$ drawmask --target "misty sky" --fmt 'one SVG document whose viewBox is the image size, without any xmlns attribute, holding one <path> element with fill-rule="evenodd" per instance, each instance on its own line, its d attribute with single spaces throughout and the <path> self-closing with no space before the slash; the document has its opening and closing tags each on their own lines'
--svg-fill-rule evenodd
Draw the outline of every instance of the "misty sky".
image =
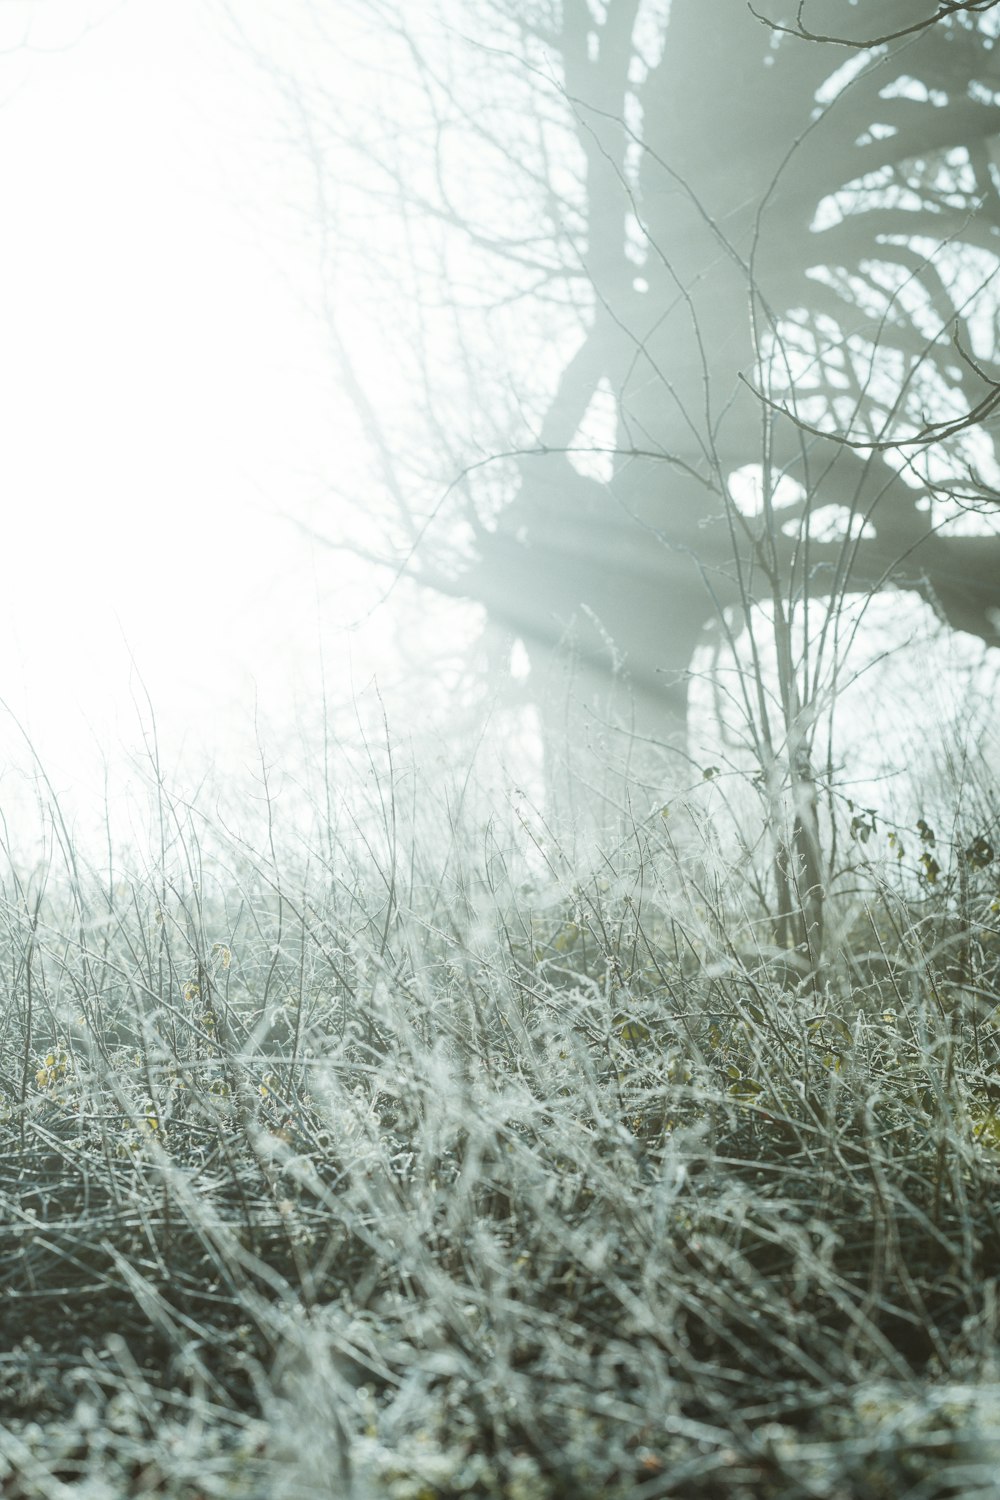
<svg viewBox="0 0 1000 1500">
<path fill-rule="evenodd" d="M 386 582 L 349 558 L 309 543 L 285 518 L 290 514 L 335 519 L 345 490 L 363 496 L 364 463 L 348 405 L 336 388 L 320 304 L 319 241 L 308 164 L 266 75 L 240 46 L 220 0 L 3 0 L 0 7 L 0 183 L 5 219 L 0 286 L 0 394 L 5 426 L 0 455 L 5 570 L 0 597 L 0 696 L 37 742 L 58 788 L 87 785 L 97 750 L 136 745 L 145 685 L 156 708 L 162 737 L 222 764 L 253 761 L 255 712 L 276 748 L 282 727 L 318 703 L 322 668 L 331 700 L 343 704 L 377 672 L 386 685 L 406 671 L 392 643 L 392 609 L 370 612 Z M 18 734 L 3 715 L 0 749 L 8 763 Z M 295 27 L 283 32 L 284 62 L 294 69 Z M 263 0 L 234 7 L 241 18 L 265 15 Z M 426 599 L 420 609 L 432 617 L 456 607 Z M 342 627 L 361 615 L 368 623 L 349 639 Z M 299 0 L 284 0 L 280 20 L 293 19 Z M 379 393 L 391 402 L 390 370 Z"/>
<path fill-rule="evenodd" d="M 6 0 L 0 9 L 0 187 L 5 221 L 0 298 L 4 571 L 0 616 L 4 640 L 0 695 L 34 735 L 63 785 L 79 775 L 94 746 L 136 742 L 135 660 L 169 742 L 184 736 L 213 755 L 243 754 L 254 710 L 279 723 L 318 692 L 320 638 L 333 693 L 341 696 L 380 663 L 389 626 L 379 617 L 348 647 L 340 628 L 377 596 L 355 563 L 308 544 L 281 516 L 314 508 L 327 482 L 359 462 L 314 311 L 317 292 L 316 248 L 304 231 L 309 205 L 269 87 L 206 0 Z"/>
</svg>

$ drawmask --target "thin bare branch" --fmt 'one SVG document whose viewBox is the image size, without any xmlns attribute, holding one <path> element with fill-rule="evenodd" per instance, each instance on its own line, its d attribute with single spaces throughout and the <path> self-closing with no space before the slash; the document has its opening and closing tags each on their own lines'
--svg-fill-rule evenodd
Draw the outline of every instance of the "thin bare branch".
<svg viewBox="0 0 1000 1500">
<path fill-rule="evenodd" d="M 813 32 L 804 25 L 805 0 L 800 0 L 795 25 L 788 25 L 771 20 L 749 3 L 748 8 L 755 17 L 773 32 L 787 34 L 809 42 L 830 44 L 861 50 L 877 48 L 926 30 L 943 20 L 959 14 L 983 14 L 996 8 L 1000 0 L 945 0 L 931 16 L 884 34 L 864 39 L 849 38 L 829 33 Z"/>
</svg>

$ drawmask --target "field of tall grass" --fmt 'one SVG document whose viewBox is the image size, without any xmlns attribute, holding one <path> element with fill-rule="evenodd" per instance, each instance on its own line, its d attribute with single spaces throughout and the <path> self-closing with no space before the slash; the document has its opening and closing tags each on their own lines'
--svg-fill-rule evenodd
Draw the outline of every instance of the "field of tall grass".
<svg viewBox="0 0 1000 1500">
<path fill-rule="evenodd" d="M 996 818 L 988 786 L 886 825 L 878 808 L 845 811 L 827 915 L 827 955 L 815 973 L 775 946 L 766 836 L 748 845 L 720 829 L 726 791 L 716 770 L 666 805 L 624 813 L 585 865 L 526 796 L 485 802 L 459 774 L 449 787 L 378 756 L 331 774 L 312 820 L 285 817 L 265 774 L 239 814 L 212 794 L 180 795 L 153 766 L 145 830 L 87 857 L 43 784 L 36 850 L 5 846 L 0 887 L 0 1278 L 0 1493 L 5 1499 L 139 1496 L 549 1500 L 624 1497 L 918 1497 L 995 1495 L 1000 1446 L 997 1328 L 1000 1263 L 1000 929 Z"/>
</svg>

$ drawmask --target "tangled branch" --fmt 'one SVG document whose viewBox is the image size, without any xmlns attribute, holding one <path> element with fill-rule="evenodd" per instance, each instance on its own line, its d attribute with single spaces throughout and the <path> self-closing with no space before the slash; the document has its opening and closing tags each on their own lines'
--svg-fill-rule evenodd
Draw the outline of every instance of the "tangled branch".
<svg viewBox="0 0 1000 1500">
<path fill-rule="evenodd" d="M 944 19 L 961 13 L 982 14 L 996 8 L 1000 0 L 942 0 L 934 14 L 922 20 L 885 34 L 862 40 L 810 31 L 804 23 L 805 0 L 800 0 L 794 25 L 778 23 L 765 16 L 750 3 L 748 7 L 753 15 L 772 31 L 791 35 L 806 41 L 833 44 L 861 50 L 875 48 L 927 29 Z"/>
<path fill-rule="evenodd" d="M 979 426 L 1000 408 L 1000 381 L 993 380 L 962 345 L 956 333 L 954 341 L 959 356 L 987 386 L 987 394 L 962 416 L 935 422 L 928 422 L 910 437 L 889 439 L 855 438 L 843 433 L 838 434 L 807 422 L 784 404 L 768 396 L 741 372 L 739 378 L 767 408 L 789 419 L 803 432 L 830 440 L 844 447 L 873 453 L 931 446 Z M 990 0 L 990 4 L 998 4 L 1000 0 Z"/>
</svg>

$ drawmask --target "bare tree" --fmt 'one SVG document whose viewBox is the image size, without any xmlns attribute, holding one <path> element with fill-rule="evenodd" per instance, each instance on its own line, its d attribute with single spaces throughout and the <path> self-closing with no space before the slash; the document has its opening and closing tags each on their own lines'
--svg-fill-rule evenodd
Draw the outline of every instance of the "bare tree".
<svg viewBox="0 0 1000 1500">
<path fill-rule="evenodd" d="M 999 221 L 1000 54 L 994 4 L 942 5 L 915 24 L 910 0 L 879 3 L 879 36 L 847 45 L 856 9 L 837 0 L 759 18 L 740 0 L 497 0 L 428 6 L 419 22 L 391 0 L 370 0 L 350 12 L 379 46 L 357 54 L 368 75 L 362 101 L 331 97 L 322 77 L 283 79 L 313 163 L 329 271 L 331 341 L 381 471 L 384 544 L 366 549 L 436 588 L 473 599 L 526 646 L 536 683 L 571 639 L 585 698 L 610 679 L 628 680 L 640 731 L 665 741 L 684 720 L 692 657 L 710 627 L 724 643 L 745 637 L 756 669 L 736 682 L 763 788 L 789 821 L 778 868 L 803 889 L 779 891 L 779 907 L 801 913 L 787 940 L 817 942 L 822 874 L 815 806 L 817 721 L 837 682 L 847 600 L 889 587 L 919 594 L 950 627 L 996 643 L 1000 604 L 1000 539 L 994 521 L 998 470 L 991 428 L 1000 377 L 993 340 Z M 380 400 L 337 303 L 337 257 L 361 256 L 390 319 L 401 378 L 395 394 Z M 734 480 L 755 465 L 756 501 Z"/>
</svg>

